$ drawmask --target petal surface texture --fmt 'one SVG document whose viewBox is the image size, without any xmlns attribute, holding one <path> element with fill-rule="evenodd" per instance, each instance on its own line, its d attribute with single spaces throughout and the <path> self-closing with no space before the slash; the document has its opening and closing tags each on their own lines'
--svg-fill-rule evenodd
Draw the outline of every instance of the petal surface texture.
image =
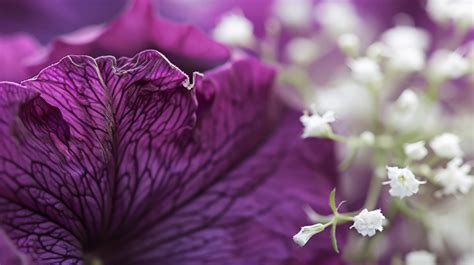
<svg viewBox="0 0 474 265">
<path fill-rule="evenodd" d="M 106 265 L 164 264 L 171 265 L 234 264 L 303 264 L 310 261 L 336 265 L 327 234 L 307 249 L 298 249 L 291 241 L 291 235 L 307 220 L 301 207 L 308 203 L 317 211 L 327 211 L 327 194 L 336 184 L 336 170 L 333 143 L 321 140 L 301 140 L 298 114 L 284 109 L 272 92 L 274 70 L 252 58 L 243 58 L 223 65 L 201 76 L 196 74 L 193 87 L 189 85 L 188 76 L 156 51 L 147 50 L 131 58 L 69 56 L 22 84 L 0 83 L 0 220 L 1 227 L 22 252 L 29 254 L 34 264 L 94 264 L 99 260 Z"/>
</svg>

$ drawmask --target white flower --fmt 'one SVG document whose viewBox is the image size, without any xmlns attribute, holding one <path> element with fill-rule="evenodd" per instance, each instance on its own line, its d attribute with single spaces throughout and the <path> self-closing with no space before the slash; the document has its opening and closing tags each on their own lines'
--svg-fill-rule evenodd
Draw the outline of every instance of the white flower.
<svg viewBox="0 0 474 265">
<path fill-rule="evenodd" d="M 325 226 L 319 223 L 314 225 L 308 226 L 303 226 L 297 234 L 293 236 L 293 241 L 297 244 L 302 247 L 303 246 L 307 243 L 312 236 L 324 230 Z"/>
<path fill-rule="evenodd" d="M 233 13 L 226 14 L 222 16 L 219 22 L 212 32 L 214 39 L 227 44 L 232 45 L 246 47 L 251 46 L 254 42 L 253 26 L 252 22 L 247 19 L 244 15 L 237 12 L 231 12 Z"/>
<path fill-rule="evenodd" d="M 372 132 L 368 131 L 363 131 L 365 132 L 361 133 L 360 138 L 364 144 L 369 145 L 369 146 L 374 144 L 375 142 L 375 136 Z"/>
<path fill-rule="evenodd" d="M 455 158 L 448 163 L 446 168 L 438 170 L 434 178 L 437 182 L 443 186 L 443 193 L 447 195 L 452 194 L 459 192 L 466 195 L 474 184 L 474 176 L 469 174 L 471 170 L 471 166 L 467 164 L 463 164 L 462 158 Z"/>
<path fill-rule="evenodd" d="M 437 156 L 444 158 L 449 158 L 460 157 L 464 154 L 460 147 L 460 140 L 458 136 L 451 133 L 445 133 L 441 135 L 434 138 L 430 143 L 430 147 L 431 147 Z"/>
<path fill-rule="evenodd" d="M 462 27 L 466 27 L 474 25 L 474 7 L 473 9 L 474 2 L 471 0 L 428 0 L 427 10 L 430 16 L 436 21 L 440 23 L 445 23 L 449 21 L 453 21 L 457 26 Z"/>
<path fill-rule="evenodd" d="M 429 36 L 427 32 L 418 28 L 407 26 L 397 26 L 388 30 L 382 35 L 381 40 L 386 46 L 386 54 L 388 58 L 388 65 L 392 68 L 398 71 L 408 72 L 419 71 L 423 69 L 425 64 L 425 51 L 429 44 Z"/>
<path fill-rule="evenodd" d="M 354 224 L 350 228 L 354 228 L 362 235 L 371 237 L 376 234 L 376 230 L 383 231 L 383 225 L 386 217 L 382 214 L 380 209 L 371 211 L 370 212 L 366 209 L 365 209 L 353 218 Z"/>
<path fill-rule="evenodd" d="M 407 26 L 396 26 L 384 32 L 381 38 L 382 42 L 392 49 L 413 49 L 426 50 L 428 47 L 430 39 L 428 34 L 425 30 L 418 28 Z"/>
<path fill-rule="evenodd" d="M 389 51 L 387 55 L 388 59 L 388 66 L 398 71 L 408 73 L 422 70 L 425 65 L 425 54 L 423 50 L 417 49 L 394 49 Z"/>
<path fill-rule="evenodd" d="M 422 251 L 413 251 L 407 254 L 406 257 L 406 265 L 435 265 L 436 263 L 436 256 L 429 252 L 421 250 Z"/>
<path fill-rule="evenodd" d="M 311 108 L 311 114 L 306 111 L 304 113 L 300 118 L 300 120 L 304 127 L 304 131 L 302 137 L 305 138 L 310 137 L 314 137 L 327 136 L 331 132 L 331 128 L 328 124 L 335 121 L 334 112 L 330 111 L 325 112 L 322 116 L 319 116 L 313 105 Z"/>
<path fill-rule="evenodd" d="M 358 16 L 354 8 L 349 1 L 325 1 L 320 4 L 317 7 L 314 14 L 315 18 L 322 26 L 323 30 L 333 37 L 336 38 L 342 34 L 347 33 L 352 33 L 359 28 L 360 21 Z"/>
<path fill-rule="evenodd" d="M 389 181 L 383 183 L 386 184 L 390 184 L 390 188 L 389 192 L 391 196 L 394 196 L 402 198 L 411 196 L 419 191 L 419 184 L 425 184 L 426 182 L 417 180 L 414 175 L 408 168 L 388 167 L 387 166 L 387 170 Z"/>
<path fill-rule="evenodd" d="M 306 27 L 311 24 L 312 14 L 312 1 L 308 0 L 277 0 L 273 6 L 273 11 L 276 16 L 280 19 L 283 24 L 288 26 L 298 28 L 302 28 Z"/>
<path fill-rule="evenodd" d="M 419 105 L 419 100 L 417 95 L 413 90 L 409 89 L 405 89 L 399 97 L 395 103 L 396 107 L 396 111 L 400 112 L 401 113 L 410 115 L 412 114 L 418 109 Z"/>
<path fill-rule="evenodd" d="M 404 151 L 407 157 L 413 160 L 421 160 L 427 156 L 428 152 L 428 151 L 425 146 L 425 141 L 418 141 L 418 142 L 406 144 L 404 146 Z"/>
<path fill-rule="evenodd" d="M 371 59 L 366 57 L 356 59 L 352 60 L 348 63 L 352 71 L 352 75 L 355 80 L 362 82 L 366 84 L 372 84 L 377 83 L 381 81 L 383 77 L 381 70 L 377 62 Z"/>
<path fill-rule="evenodd" d="M 338 41 L 338 45 L 341 50 L 346 54 L 350 56 L 354 56 L 358 54 L 359 52 L 360 44 L 360 40 L 357 36 L 357 35 L 350 33 L 346 33 L 339 36 Z"/>
<path fill-rule="evenodd" d="M 428 70 L 431 78 L 436 79 L 442 80 L 449 79 L 456 79 L 461 77 L 469 72 L 470 66 L 468 59 L 463 57 L 462 55 L 455 51 L 441 49 L 435 51 L 430 60 Z"/>
<path fill-rule="evenodd" d="M 286 53 L 288 58 L 294 63 L 304 65 L 312 63 L 316 59 L 319 54 L 319 50 L 317 44 L 313 40 L 305 38 L 293 38 L 288 44 L 286 48 Z"/>
<path fill-rule="evenodd" d="M 362 84 L 353 80 L 344 80 L 342 76 L 334 83 L 320 88 L 319 87 L 315 96 L 315 103 L 320 111 L 328 111 L 330 110 L 335 112 L 339 118 L 346 120 L 345 122 L 357 124 L 367 120 L 373 110 L 372 104 L 367 104 L 371 99 L 371 94 Z"/>
</svg>

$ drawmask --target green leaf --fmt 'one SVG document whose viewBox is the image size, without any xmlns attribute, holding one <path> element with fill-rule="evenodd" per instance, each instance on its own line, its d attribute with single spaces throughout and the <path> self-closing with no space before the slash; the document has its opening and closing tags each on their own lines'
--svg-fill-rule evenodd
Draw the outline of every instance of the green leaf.
<svg viewBox="0 0 474 265">
<path fill-rule="evenodd" d="M 332 226 L 331 232 L 331 236 L 332 244 L 333 248 L 336 253 L 339 253 L 338 244 L 337 246 L 336 229 L 337 225 L 335 222 Z"/>
<path fill-rule="evenodd" d="M 334 188 L 331 192 L 329 197 L 329 201 L 330 207 L 334 214 L 336 215 L 337 213 L 337 209 L 335 201 L 336 188 Z"/>
</svg>

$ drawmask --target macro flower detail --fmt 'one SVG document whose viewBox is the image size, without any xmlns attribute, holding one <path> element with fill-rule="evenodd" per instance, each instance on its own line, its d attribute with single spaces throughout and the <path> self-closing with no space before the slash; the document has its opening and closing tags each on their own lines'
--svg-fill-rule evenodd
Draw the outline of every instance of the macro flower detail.
<svg viewBox="0 0 474 265">
<path fill-rule="evenodd" d="M 420 264 L 427 265 L 436 265 L 436 256 L 431 253 L 427 251 L 419 250 L 421 251 L 413 251 L 407 254 L 406 257 L 406 265 L 422 265 Z"/>
<path fill-rule="evenodd" d="M 444 80 L 449 79 L 455 79 L 459 78 L 468 73 L 470 68 L 468 59 L 464 58 L 462 55 L 455 51 L 443 50 L 437 50 L 433 55 L 428 68 L 430 76 L 434 79 Z"/>
<path fill-rule="evenodd" d="M 313 225 L 307 226 L 303 226 L 297 234 L 293 236 L 293 241 L 300 246 L 304 246 L 311 238 L 313 236 L 318 233 L 322 232 L 325 228 L 323 224 L 318 223 Z"/>
<path fill-rule="evenodd" d="M 474 175 L 469 175 L 471 170 L 471 166 L 467 164 L 463 164 L 462 158 L 455 158 L 449 162 L 448 161 L 447 167 L 442 169 L 438 169 L 435 175 L 434 180 L 443 186 L 443 194 L 449 195 L 459 193 L 463 194 L 467 194 L 474 184 Z"/>
<path fill-rule="evenodd" d="M 435 154 L 442 158 L 451 158 L 460 157 L 464 154 L 460 147 L 460 140 L 458 136 L 454 134 L 450 133 L 444 133 L 434 138 L 430 143 L 430 147 L 434 150 Z"/>
<path fill-rule="evenodd" d="M 331 128 L 329 124 L 335 121 L 334 112 L 330 111 L 326 112 L 321 116 L 317 113 L 315 106 L 313 105 L 310 112 L 305 111 L 303 115 L 299 118 L 304 127 L 304 131 L 302 136 L 303 138 L 314 137 L 319 137 L 328 136 L 332 132 Z"/>
<path fill-rule="evenodd" d="M 404 146 L 404 151 L 406 156 L 411 159 L 416 160 L 421 160 L 427 156 L 428 152 L 428 151 L 425 146 L 425 141 L 418 141 L 418 142 L 406 144 Z"/>
<path fill-rule="evenodd" d="M 356 228 L 357 232 L 364 236 L 368 236 L 371 237 L 375 235 L 376 231 L 383 231 L 383 225 L 386 217 L 382 214 L 380 209 L 369 211 L 365 209 L 353 218 L 354 222 L 350 228 Z"/>
<path fill-rule="evenodd" d="M 391 196 L 394 196 L 402 198 L 411 196 L 417 193 L 419 189 L 419 184 L 425 184 L 425 181 L 420 181 L 416 179 L 414 174 L 407 168 L 387 167 L 387 172 L 389 180 L 383 183 L 385 184 L 389 184 L 390 188 L 389 192 Z"/>
<path fill-rule="evenodd" d="M 35 78 L 19 84 L 0 82 L 0 140 L 3 147 L 0 151 L 0 226 L 18 247 L 38 264 L 131 264 L 194 264 L 210 258 L 220 263 L 231 260 L 237 264 L 257 264 L 263 256 L 242 254 L 255 249 L 237 237 L 243 233 L 238 227 L 246 226 L 244 239 L 254 233 L 255 240 L 271 240 L 262 254 L 285 243 L 271 237 L 275 232 L 259 227 L 257 222 L 251 222 L 258 212 L 268 226 L 279 208 L 286 207 L 292 209 L 314 198 L 284 199 L 285 203 L 280 202 L 289 163 L 299 168 L 300 176 L 312 183 L 315 171 L 313 167 L 322 164 L 314 160 L 307 172 L 285 157 L 294 151 L 306 156 L 294 141 L 283 144 L 293 137 L 298 143 L 298 124 L 291 115 L 277 123 L 278 105 L 271 95 L 274 72 L 254 59 L 238 59 L 202 76 L 195 75 L 194 87 L 190 85 L 187 75 L 171 64 L 158 52 L 149 50 L 130 58 L 71 56 L 44 70 Z M 331 143 L 312 140 L 306 144 L 315 149 L 329 147 Z M 206 258 L 197 258 L 196 253 L 204 253 Z M 264 197 L 268 203 L 254 203 Z"/>
</svg>

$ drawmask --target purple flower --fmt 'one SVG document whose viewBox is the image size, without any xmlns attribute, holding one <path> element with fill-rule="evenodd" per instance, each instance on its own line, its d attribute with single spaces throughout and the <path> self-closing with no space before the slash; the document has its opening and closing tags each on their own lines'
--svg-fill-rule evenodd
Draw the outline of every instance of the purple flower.
<svg viewBox="0 0 474 265">
<path fill-rule="evenodd" d="M 2 0 L 0 3 L 0 34 L 8 34 L 20 32 L 29 33 L 43 43 L 49 42 L 54 36 L 75 30 L 80 27 L 92 24 L 101 23 L 105 20 L 109 19 L 122 9 L 126 1 L 124 0 L 104 0 L 100 1 L 90 0 L 83 0 L 79 1 L 71 0 Z"/>
<path fill-rule="evenodd" d="M 95 27 L 55 41 L 43 61 L 45 65 L 64 55 L 68 56 L 41 71 L 36 77 L 18 84 L 0 81 L 0 248 L 8 259 L 25 260 L 18 250 L 25 254 L 30 261 L 23 264 L 98 264 L 128 265 L 143 264 L 191 265 L 210 264 L 250 265 L 271 264 L 344 264 L 332 250 L 328 233 L 324 233 L 305 248 L 298 248 L 290 239 L 299 227 L 307 223 L 303 208 L 306 203 L 322 214 L 329 214 L 327 199 L 330 190 L 338 184 L 334 143 L 325 140 L 301 139 L 301 126 L 298 121 L 299 113 L 286 108 L 273 90 L 274 69 L 246 56 L 230 60 L 227 48 L 206 38 L 204 34 L 190 26 L 175 24 L 153 16 L 148 1 L 136 1 L 129 11 L 106 27 Z M 195 70 L 203 71 L 204 75 L 194 74 L 192 86 L 188 76 Z M 110 56 L 93 57 L 68 54 L 115 55 L 121 59 Z M 142 51 L 132 58 L 123 57 L 147 48 L 157 49 Z M 344 232 L 338 242 L 344 244 Z"/>
<path fill-rule="evenodd" d="M 204 33 L 192 26 L 179 24 L 155 16 L 153 6 L 149 0 L 133 0 L 125 13 L 107 25 L 100 25 L 87 27 L 70 34 L 58 37 L 51 44 L 47 52 L 37 57 L 35 62 L 31 62 L 30 73 L 33 75 L 43 68 L 56 62 L 68 54 L 85 54 L 95 57 L 103 55 L 113 55 L 117 57 L 126 56 L 130 57 L 143 50 L 151 48 L 156 49 L 165 54 L 175 64 L 188 73 L 195 71 L 203 71 L 225 62 L 230 56 L 228 48 L 211 40 Z"/>
</svg>

